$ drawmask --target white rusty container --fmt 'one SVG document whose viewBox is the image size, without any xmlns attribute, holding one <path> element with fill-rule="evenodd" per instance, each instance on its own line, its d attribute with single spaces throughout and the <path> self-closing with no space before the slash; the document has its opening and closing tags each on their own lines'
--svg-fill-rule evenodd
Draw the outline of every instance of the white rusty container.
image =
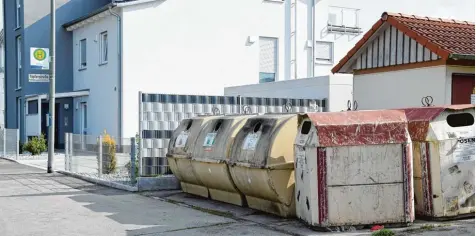
<svg viewBox="0 0 476 236">
<path fill-rule="evenodd" d="M 443 107 L 432 107 L 403 109 L 407 116 L 410 135 L 413 143 L 414 172 L 415 205 L 416 215 L 433 218 L 454 218 L 463 216 L 474 215 L 475 209 L 474 197 L 475 169 L 475 148 L 474 117 L 475 109 L 474 105 L 454 105 Z"/>
<path fill-rule="evenodd" d="M 408 133 L 404 111 L 354 111 L 352 112 L 310 113 L 299 116 L 299 131 L 295 141 L 295 175 L 296 183 L 295 196 L 297 216 L 311 226 L 322 227 L 381 224 L 408 224 L 414 221 L 413 198 L 411 144 Z"/>
</svg>

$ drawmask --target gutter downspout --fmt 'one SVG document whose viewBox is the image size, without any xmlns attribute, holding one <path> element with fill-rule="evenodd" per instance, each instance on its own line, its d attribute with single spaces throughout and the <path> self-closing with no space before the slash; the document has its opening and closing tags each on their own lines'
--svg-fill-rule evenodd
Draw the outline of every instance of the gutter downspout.
<svg viewBox="0 0 476 236">
<path fill-rule="evenodd" d="M 122 139 L 123 132 L 122 127 L 122 119 L 123 121 L 122 112 L 122 102 L 123 104 L 122 98 L 123 100 L 122 91 L 123 84 L 122 73 L 122 63 L 123 65 L 122 56 L 122 23 L 121 16 L 112 10 L 112 8 L 117 5 L 116 4 L 114 0 L 113 2 L 113 6 L 109 7 L 109 11 L 112 15 L 116 17 L 117 21 L 117 32 L 118 44 L 117 48 L 118 52 L 118 138 Z"/>
<path fill-rule="evenodd" d="M 316 0 L 312 0 L 312 12 L 311 17 L 312 23 L 311 21 L 312 33 L 312 56 L 311 60 L 312 72 L 312 77 L 315 77 L 315 69 L 316 65 L 315 60 L 315 48 L 316 44 L 315 31 L 315 8 Z"/>
</svg>

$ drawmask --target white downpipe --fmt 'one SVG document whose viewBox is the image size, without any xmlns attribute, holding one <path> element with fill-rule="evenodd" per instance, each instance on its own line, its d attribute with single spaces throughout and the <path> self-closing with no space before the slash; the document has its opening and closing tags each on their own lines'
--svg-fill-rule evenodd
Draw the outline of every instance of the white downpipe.
<svg viewBox="0 0 476 236">
<path fill-rule="evenodd" d="M 298 42 L 297 37 L 297 25 L 298 27 L 297 18 L 298 20 L 297 15 L 298 11 L 297 10 L 297 6 L 298 0 L 294 0 L 294 49 L 294 79 L 298 79 L 298 68 L 297 51 L 298 47 L 297 46 Z"/>
<path fill-rule="evenodd" d="M 312 70 L 312 77 L 315 77 L 315 69 L 316 65 L 315 60 L 315 48 L 316 44 L 315 31 L 315 23 L 316 25 L 315 18 L 315 10 L 316 0 L 312 0 L 312 12 L 311 17 L 312 23 L 311 21 L 312 27 L 312 51 L 311 56 L 312 54 L 311 62 Z"/>
</svg>

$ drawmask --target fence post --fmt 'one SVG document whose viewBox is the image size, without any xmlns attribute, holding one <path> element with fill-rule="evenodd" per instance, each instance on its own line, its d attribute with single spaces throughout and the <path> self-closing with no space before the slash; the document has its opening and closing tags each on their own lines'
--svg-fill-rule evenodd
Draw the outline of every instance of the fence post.
<svg viewBox="0 0 476 236">
<path fill-rule="evenodd" d="M 130 161 L 131 165 L 130 164 L 131 182 L 134 183 L 135 183 L 136 176 L 135 175 L 135 171 L 136 165 L 135 167 L 136 153 L 136 141 L 135 137 L 132 137 L 130 143 L 131 141 L 131 153 L 130 151 L 131 159 Z"/>
<path fill-rule="evenodd" d="M 143 146 L 142 142 L 143 138 L 142 135 L 142 131 L 143 111 L 143 99 L 142 101 L 143 93 L 141 92 L 139 92 L 139 134 L 138 136 L 139 140 L 138 149 L 138 175 L 140 178 L 143 174 L 143 166 L 142 155 L 143 157 L 142 150 Z"/>
<path fill-rule="evenodd" d="M 98 176 L 100 179 L 102 175 L 103 163 L 103 159 L 102 140 L 102 135 L 100 135 L 98 139 L 98 164 L 99 162 L 98 171 Z"/>
<path fill-rule="evenodd" d="M 69 133 L 69 159 L 70 157 L 69 164 L 69 171 L 72 171 L 73 159 L 73 143 L 74 145 L 73 138 L 73 133 Z"/>
<path fill-rule="evenodd" d="M 7 129 L 3 128 L 3 157 L 6 158 L 7 158 L 6 145 L 6 130 Z"/>
<path fill-rule="evenodd" d="M 16 131 L 16 160 L 18 160 L 19 156 L 20 146 L 19 148 L 20 144 L 20 133 L 18 128 Z"/>
<path fill-rule="evenodd" d="M 65 133 L 65 161 L 64 165 L 65 163 L 64 169 L 65 167 L 65 171 L 69 171 L 68 166 L 69 168 L 69 134 L 67 133 Z"/>
</svg>

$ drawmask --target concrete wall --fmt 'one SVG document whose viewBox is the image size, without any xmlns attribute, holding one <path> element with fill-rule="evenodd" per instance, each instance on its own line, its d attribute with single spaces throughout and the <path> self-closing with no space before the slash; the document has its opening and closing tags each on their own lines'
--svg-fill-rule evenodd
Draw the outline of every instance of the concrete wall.
<svg viewBox="0 0 476 236">
<path fill-rule="evenodd" d="M 354 75 L 354 98 L 358 103 L 358 110 L 368 110 L 389 108 L 418 107 L 422 106 L 421 99 L 426 96 L 432 96 L 434 100 L 432 105 L 440 105 L 447 104 L 448 98 L 451 102 L 451 96 L 445 95 L 451 92 L 451 87 L 447 86 L 446 66 L 431 67 L 405 70 L 377 73 L 358 75 Z"/>
<path fill-rule="evenodd" d="M 327 106 L 328 111 L 339 111 L 347 109 L 347 101 L 352 99 L 352 88 L 353 79 L 352 75 L 330 75 L 311 78 L 294 80 L 280 81 L 272 83 L 246 85 L 242 86 L 226 87 L 223 92 L 227 96 L 238 96 L 236 95 L 255 97 L 269 97 L 292 98 L 315 99 L 322 99 L 327 98 L 329 103 Z"/>
<path fill-rule="evenodd" d="M 87 102 L 88 108 L 88 127 L 87 134 L 92 135 L 99 135 L 105 130 L 111 135 L 117 137 L 118 133 L 119 100 L 118 53 L 117 20 L 114 16 L 110 15 L 100 19 L 93 24 L 88 24 L 73 31 L 73 59 L 74 91 L 80 90 L 89 89 L 91 94 L 87 97 L 75 98 L 74 113 L 74 117 L 76 121 L 74 125 L 74 133 L 81 133 L 81 110 L 77 103 Z M 100 34 L 106 30 L 108 34 L 108 62 L 104 64 L 99 62 L 99 54 Z M 87 67 L 84 69 L 80 69 L 79 41 L 86 38 L 86 47 Z"/>
<path fill-rule="evenodd" d="M 123 118 L 124 136 L 128 137 L 136 134 L 138 127 L 137 123 L 138 115 L 138 92 L 192 94 L 222 95 L 224 86 L 252 84 L 259 82 L 259 42 L 248 44 L 248 38 L 262 36 L 278 38 L 278 57 L 279 65 L 283 65 L 284 55 L 284 3 L 279 1 L 257 1 L 253 0 L 231 1 L 214 0 L 194 1 L 177 0 L 179 1 L 159 1 L 127 7 L 123 9 L 123 27 L 124 31 L 123 42 L 123 75 L 124 79 L 123 102 Z M 284 80 L 284 67 L 278 66 L 278 80 Z"/>
</svg>

